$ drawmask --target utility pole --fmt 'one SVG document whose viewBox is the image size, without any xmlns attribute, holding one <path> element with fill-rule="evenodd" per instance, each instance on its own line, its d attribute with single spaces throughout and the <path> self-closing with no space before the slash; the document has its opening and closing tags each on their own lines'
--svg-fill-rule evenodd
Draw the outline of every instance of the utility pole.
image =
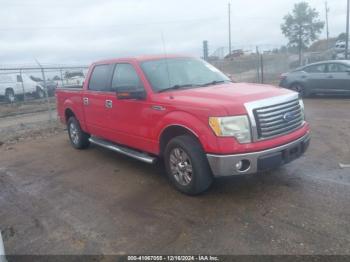
<svg viewBox="0 0 350 262">
<path fill-rule="evenodd" d="M 228 6 L 228 29 L 229 33 L 228 31 L 229 35 L 229 55 L 231 55 L 231 50 L 232 52 L 231 45 L 231 5 L 229 1 Z"/>
<path fill-rule="evenodd" d="M 345 59 L 347 59 L 350 57 L 348 56 L 349 50 L 349 36 L 350 38 L 349 31 L 349 23 L 350 7 L 350 0 L 347 0 L 347 18 L 346 22 L 347 20 L 346 29 L 346 46 L 345 55 Z"/>
<path fill-rule="evenodd" d="M 41 69 L 42 76 L 43 80 L 44 87 L 44 91 L 46 98 L 47 105 L 49 114 L 49 121 L 51 125 L 52 123 L 53 118 L 52 116 L 52 112 L 51 108 L 50 101 L 48 94 L 48 90 L 47 88 L 45 72 L 43 67 L 36 58 L 35 60 L 36 62 Z"/>
<path fill-rule="evenodd" d="M 208 52 L 208 42 L 209 41 L 205 40 L 203 42 L 203 59 L 206 61 L 208 61 L 208 55 L 209 57 Z"/>
<path fill-rule="evenodd" d="M 326 34 L 327 38 L 327 49 L 329 49 L 329 25 L 328 18 L 328 14 L 330 10 L 328 6 L 327 0 L 326 2 L 325 0 L 325 4 L 326 20 L 326 32 L 327 36 Z"/>
<path fill-rule="evenodd" d="M 260 76 L 261 84 L 264 84 L 264 61 L 263 54 L 261 54 L 260 57 L 260 64 L 261 74 Z"/>
<path fill-rule="evenodd" d="M 256 46 L 256 50 L 257 62 L 257 83 L 260 83 L 260 55 L 258 46 Z"/>
</svg>

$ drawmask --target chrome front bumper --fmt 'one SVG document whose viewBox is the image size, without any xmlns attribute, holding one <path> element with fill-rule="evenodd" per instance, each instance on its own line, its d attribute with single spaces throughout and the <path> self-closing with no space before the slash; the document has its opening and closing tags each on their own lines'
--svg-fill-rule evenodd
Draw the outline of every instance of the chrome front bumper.
<svg viewBox="0 0 350 262">
<path fill-rule="evenodd" d="M 262 151 L 243 154 L 229 155 L 219 155 L 207 154 L 207 156 L 212 172 L 215 177 L 224 176 L 228 176 L 246 174 L 251 174 L 269 170 L 290 162 L 298 158 L 307 150 L 310 140 L 310 136 L 309 131 L 307 134 L 300 138 L 290 143 L 274 148 Z M 246 164 L 246 168 L 243 170 L 238 170 L 236 166 L 241 160 L 244 163 L 249 163 L 249 168 Z"/>
</svg>

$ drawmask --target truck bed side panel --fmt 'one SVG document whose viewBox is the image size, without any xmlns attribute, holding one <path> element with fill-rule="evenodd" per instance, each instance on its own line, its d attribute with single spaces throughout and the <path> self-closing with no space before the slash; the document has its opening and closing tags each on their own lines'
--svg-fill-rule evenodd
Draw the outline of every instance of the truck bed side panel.
<svg viewBox="0 0 350 262">
<path fill-rule="evenodd" d="M 66 124 L 67 120 L 66 116 L 66 112 L 67 110 L 71 110 L 74 114 L 78 120 L 80 124 L 82 129 L 85 131 L 87 131 L 86 129 L 83 104 L 82 97 L 83 89 L 75 89 L 71 88 L 73 89 L 56 89 L 57 109 L 58 115 L 62 123 Z"/>
</svg>

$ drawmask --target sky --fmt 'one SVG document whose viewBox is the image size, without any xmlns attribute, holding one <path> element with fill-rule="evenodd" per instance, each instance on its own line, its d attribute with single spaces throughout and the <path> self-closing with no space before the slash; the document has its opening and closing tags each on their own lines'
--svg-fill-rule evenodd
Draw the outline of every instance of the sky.
<svg viewBox="0 0 350 262">
<path fill-rule="evenodd" d="M 225 0 L 59 0 L 0 0 L 0 65 L 14 65 L 35 64 L 35 58 L 43 64 L 88 64 L 94 61 L 114 57 L 122 57 L 146 54 L 178 53 L 200 57 L 202 53 L 202 40 L 209 40 L 209 54 L 220 48 L 228 46 L 228 28 L 227 9 L 229 1 Z M 294 5 L 299 0 L 231 0 L 232 48 L 254 49 L 257 44 L 264 50 L 286 44 L 287 40 L 282 34 L 280 28 L 284 15 L 291 11 Z M 336 36 L 345 31 L 346 11 L 346 0 L 327 0 L 330 8 L 329 19 L 330 36 Z M 307 0 L 308 3 L 319 11 L 321 20 L 325 20 L 325 11 L 324 0 Z M 324 31 L 320 38 L 326 37 Z"/>
</svg>

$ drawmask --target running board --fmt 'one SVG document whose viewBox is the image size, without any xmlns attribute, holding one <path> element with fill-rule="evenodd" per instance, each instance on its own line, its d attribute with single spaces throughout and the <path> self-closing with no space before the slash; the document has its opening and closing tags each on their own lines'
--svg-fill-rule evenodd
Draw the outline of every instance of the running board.
<svg viewBox="0 0 350 262">
<path fill-rule="evenodd" d="M 153 157 L 145 153 L 140 152 L 132 149 L 121 146 L 105 140 L 95 137 L 90 137 L 89 140 L 92 143 L 97 145 L 111 150 L 128 156 L 147 163 L 151 164 L 155 163 L 157 157 Z"/>
</svg>

